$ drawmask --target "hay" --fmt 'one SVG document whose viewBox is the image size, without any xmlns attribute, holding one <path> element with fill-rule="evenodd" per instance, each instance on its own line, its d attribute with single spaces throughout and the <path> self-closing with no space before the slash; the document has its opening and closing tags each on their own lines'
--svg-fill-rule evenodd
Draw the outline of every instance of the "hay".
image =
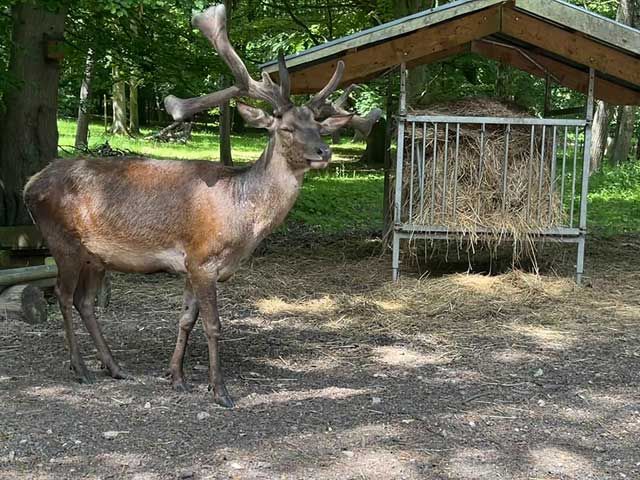
<svg viewBox="0 0 640 480">
<path fill-rule="evenodd" d="M 552 135 L 549 128 L 544 141 L 544 161 L 541 166 L 543 141 L 541 128 L 537 126 L 532 149 L 531 140 L 531 126 L 512 125 L 509 134 L 509 151 L 505 152 L 507 126 L 486 124 L 484 134 L 480 125 L 461 125 L 458 132 L 456 124 L 440 125 L 435 136 L 433 126 L 429 123 L 425 125 L 417 124 L 405 132 L 405 158 L 403 178 L 403 221 L 419 225 L 437 225 L 467 235 L 472 245 L 482 241 L 496 246 L 506 238 L 512 238 L 514 242 L 534 246 L 533 237 L 543 229 L 564 225 L 566 220 L 556 182 L 552 181 L 551 163 Z M 469 99 L 449 104 L 437 105 L 414 114 L 441 115 L 524 117 L 531 115 L 512 106 L 486 99 Z M 459 146 L 456 153 L 456 138 L 459 133 Z M 507 168 L 504 176 L 505 153 Z M 434 146 L 434 136 L 438 139 Z"/>
</svg>

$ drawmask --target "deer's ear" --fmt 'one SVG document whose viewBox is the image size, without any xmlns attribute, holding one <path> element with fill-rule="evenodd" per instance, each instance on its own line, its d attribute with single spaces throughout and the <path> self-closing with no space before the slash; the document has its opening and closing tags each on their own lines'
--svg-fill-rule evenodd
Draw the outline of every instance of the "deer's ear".
<svg viewBox="0 0 640 480">
<path fill-rule="evenodd" d="M 240 114 L 247 124 L 252 127 L 259 128 L 271 129 L 274 123 L 274 118 L 269 114 L 258 108 L 252 107 L 243 103 L 237 102 L 237 107 Z"/>
<path fill-rule="evenodd" d="M 329 117 L 320 123 L 321 127 L 320 134 L 325 135 L 331 134 L 336 131 L 344 127 L 352 120 L 353 116 L 352 114 L 348 115 L 337 115 Z"/>
</svg>

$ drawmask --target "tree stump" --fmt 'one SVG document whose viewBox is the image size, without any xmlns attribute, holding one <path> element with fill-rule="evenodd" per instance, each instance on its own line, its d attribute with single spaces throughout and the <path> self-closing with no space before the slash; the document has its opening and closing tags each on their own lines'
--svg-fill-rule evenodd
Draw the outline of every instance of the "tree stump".
<svg viewBox="0 0 640 480">
<path fill-rule="evenodd" d="M 0 293 L 0 320 L 9 321 L 19 321 L 31 324 L 35 324 L 44 323 L 47 318 L 47 303 L 41 289 L 33 285 L 27 284 L 10 286 Z"/>
</svg>

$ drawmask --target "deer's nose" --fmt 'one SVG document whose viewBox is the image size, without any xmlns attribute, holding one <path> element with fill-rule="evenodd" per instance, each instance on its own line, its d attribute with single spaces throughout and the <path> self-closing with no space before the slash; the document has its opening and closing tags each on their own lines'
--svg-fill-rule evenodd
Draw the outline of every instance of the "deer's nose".
<svg viewBox="0 0 640 480">
<path fill-rule="evenodd" d="M 323 161 L 329 161 L 331 157 L 331 150 L 328 146 L 325 145 L 317 147 L 316 152 L 316 153 L 322 157 Z"/>
</svg>

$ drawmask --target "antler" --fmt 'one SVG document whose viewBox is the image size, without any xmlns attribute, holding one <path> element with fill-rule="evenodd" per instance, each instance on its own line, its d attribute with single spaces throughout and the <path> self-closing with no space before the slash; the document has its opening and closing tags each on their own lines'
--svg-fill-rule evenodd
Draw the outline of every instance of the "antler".
<svg viewBox="0 0 640 480">
<path fill-rule="evenodd" d="M 226 23 L 226 10 L 224 4 L 219 4 L 211 7 L 201 13 L 194 16 L 192 22 L 209 40 L 215 49 L 231 70 L 235 80 L 235 85 L 214 93 L 190 99 L 181 99 L 172 95 L 166 97 L 164 101 L 165 108 L 175 121 L 180 121 L 190 117 L 196 113 L 224 103 L 234 97 L 245 96 L 266 101 L 274 107 L 274 112 L 277 116 L 293 106 L 289 97 L 290 85 L 289 76 L 283 54 L 279 58 L 280 86 L 276 85 L 267 73 L 262 73 L 262 81 L 257 81 L 252 78 L 243 62 L 229 41 Z"/>
<path fill-rule="evenodd" d="M 347 87 L 338 99 L 333 102 L 328 102 L 327 98 L 335 89 L 339 83 L 340 78 L 336 79 L 336 75 L 343 69 L 344 65 L 340 60 L 336 72 L 326 87 L 309 101 L 307 105 L 314 113 L 315 118 L 319 120 L 332 116 L 351 115 L 351 113 L 343 108 L 350 94 L 356 87 L 353 83 Z M 348 124 L 364 139 L 368 137 L 373 127 L 382 115 L 382 110 L 378 108 L 374 108 L 364 117 L 353 115 L 351 120 Z"/>
</svg>

